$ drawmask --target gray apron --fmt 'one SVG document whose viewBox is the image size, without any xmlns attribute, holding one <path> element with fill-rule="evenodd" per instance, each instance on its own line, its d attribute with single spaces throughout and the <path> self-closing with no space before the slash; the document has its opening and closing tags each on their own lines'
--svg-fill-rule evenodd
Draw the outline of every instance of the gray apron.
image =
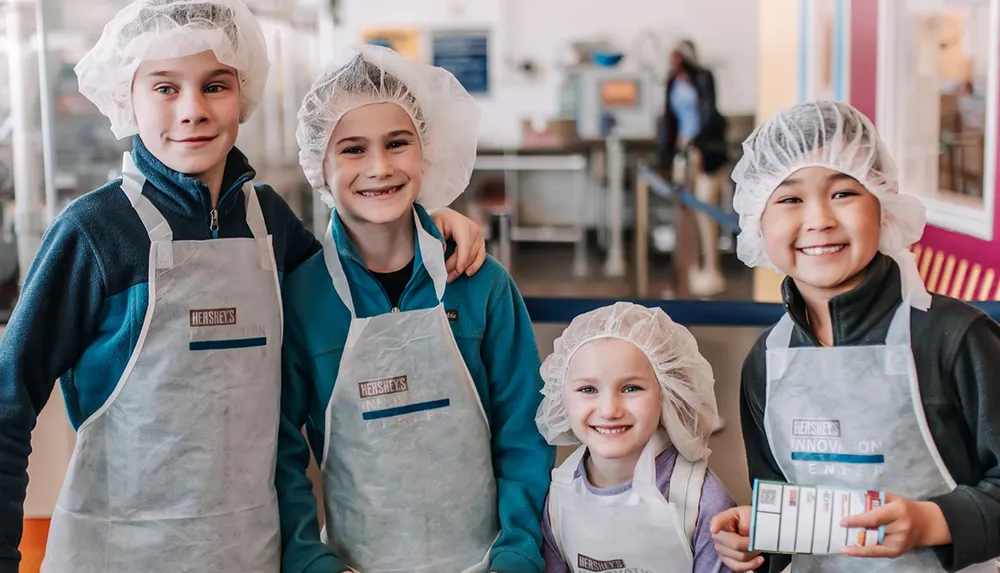
<svg viewBox="0 0 1000 573">
<path fill-rule="evenodd" d="M 324 255 L 334 287 L 353 316 L 336 381 L 326 412 L 326 437 L 322 462 L 326 523 L 324 536 L 347 565 L 364 573 L 404 572 L 421 573 L 455 572 L 486 573 L 490 569 L 489 550 L 499 534 L 496 481 L 493 470 L 490 427 L 474 383 L 457 346 L 441 301 L 447 283 L 442 244 L 421 227 L 414 211 L 421 257 L 434 283 L 439 304 L 432 308 L 390 313 L 362 319 L 357 318 L 350 289 L 330 230 L 324 237 Z"/>
<path fill-rule="evenodd" d="M 772 452 L 788 483 L 865 490 L 881 490 L 919 501 L 950 492 L 957 486 L 941 459 L 929 430 L 921 402 L 915 366 L 910 345 L 910 305 L 907 299 L 895 310 L 884 345 L 789 348 L 794 324 L 786 313 L 766 340 L 767 394 L 764 424 Z M 792 562 L 792 572 L 874 573 L 879 572 L 944 572 L 932 549 L 920 548 L 894 559 L 856 558 L 834 555 L 794 555 Z M 995 564 L 985 563 L 965 569 L 970 572 L 996 573 Z"/>
<path fill-rule="evenodd" d="M 175 241 L 168 223 L 141 191 L 145 181 L 127 152 L 124 158 L 122 187 L 150 236 L 148 308 L 137 343 L 124 372 L 108 401 L 80 426 L 73 456 L 53 517 L 42 571 L 46 573 L 169 573 L 199 571 L 278 573 L 280 566 L 280 530 L 274 482 L 280 399 L 281 298 L 272 247 L 254 188 L 249 182 L 245 187 L 247 222 L 254 238 Z"/>
</svg>

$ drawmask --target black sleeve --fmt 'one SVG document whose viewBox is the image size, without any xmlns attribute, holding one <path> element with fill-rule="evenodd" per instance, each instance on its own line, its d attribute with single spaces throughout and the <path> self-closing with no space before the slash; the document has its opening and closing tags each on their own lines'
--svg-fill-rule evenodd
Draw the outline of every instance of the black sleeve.
<svg viewBox="0 0 1000 573">
<path fill-rule="evenodd" d="M 265 218 L 268 223 L 268 230 L 281 243 L 275 242 L 275 255 L 280 271 L 287 275 L 293 272 L 304 262 L 322 249 L 321 245 L 314 235 L 306 228 L 303 222 L 295 213 L 280 194 L 269 185 L 261 184 L 256 184 Z"/>
<path fill-rule="evenodd" d="M 314 235 L 308 230 L 300 219 L 289 208 L 286 215 L 287 231 L 287 249 L 284 268 L 286 274 L 292 272 L 321 249 L 321 245 Z"/>
<path fill-rule="evenodd" d="M 954 491 L 930 500 L 940 507 L 950 528 L 953 544 L 935 549 L 943 567 L 949 571 L 956 571 L 1000 556 L 1000 377 L 1000 325 L 984 315 L 972 322 L 959 345 L 948 383 L 956 391 L 962 414 L 973 442 L 970 452 L 974 452 L 981 472 L 978 483 L 971 485 L 959 485 Z M 938 444 L 938 448 L 961 447 L 956 444 Z"/>
<path fill-rule="evenodd" d="M 699 111 L 701 122 L 703 126 L 708 125 L 713 122 L 717 113 L 717 103 L 715 82 L 713 73 L 706 69 L 701 71 L 701 81 L 699 87 Z"/>
<path fill-rule="evenodd" d="M 764 426 L 764 411 L 766 399 L 766 367 L 763 337 L 756 342 L 744 362 L 741 377 L 740 410 L 741 424 L 747 460 L 751 488 L 755 479 L 784 482 L 785 478 L 772 454 Z"/>
<path fill-rule="evenodd" d="M 754 345 L 744 362 L 741 377 L 740 408 L 740 418 L 747 460 L 751 488 L 755 479 L 784 482 L 785 478 L 772 454 L 764 427 L 764 411 L 766 404 L 766 363 L 764 342 L 768 333 L 766 331 Z M 764 554 L 765 562 L 757 571 L 780 573 L 790 564 L 790 556 Z"/>
<path fill-rule="evenodd" d="M 672 178 L 673 166 L 673 158 L 677 151 L 677 121 L 671 106 L 671 91 L 674 80 L 670 79 L 667 84 L 665 98 L 665 102 L 658 150 L 660 166 L 663 171 L 663 176 L 669 180 Z"/>
</svg>

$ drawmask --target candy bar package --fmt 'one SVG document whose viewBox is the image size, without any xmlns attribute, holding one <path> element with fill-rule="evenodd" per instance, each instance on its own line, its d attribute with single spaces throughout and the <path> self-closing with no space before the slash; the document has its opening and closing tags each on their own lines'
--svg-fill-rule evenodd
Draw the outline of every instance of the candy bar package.
<svg viewBox="0 0 1000 573">
<path fill-rule="evenodd" d="M 880 544 L 884 538 L 884 527 L 873 529 L 840 527 L 842 517 L 865 513 L 885 503 L 885 492 L 840 489 L 755 480 L 753 490 L 750 550 L 771 553 L 796 554 L 837 554 L 844 546 L 870 546 Z"/>
</svg>

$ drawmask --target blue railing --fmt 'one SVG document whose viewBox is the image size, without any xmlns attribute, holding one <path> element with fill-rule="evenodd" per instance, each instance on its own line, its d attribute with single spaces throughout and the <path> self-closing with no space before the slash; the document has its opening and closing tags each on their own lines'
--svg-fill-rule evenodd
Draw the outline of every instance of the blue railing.
<svg viewBox="0 0 1000 573">
<path fill-rule="evenodd" d="M 637 165 L 638 175 L 646 181 L 651 191 L 658 196 L 670 199 L 679 198 L 681 203 L 695 210 L 705 213 L 713 218 L 722 226 L 734 232 L 739 232 L 739 223 L 737 215 L 722 209 L 718 206 L 700 201 L 684 187 L 668 183 L 657 173 L 644 164 Z"/>
<path fill-rule="evenodd" d="M 648 222 L 648 198 L 650 190 L 656 196 L 670 200 L 675 207 L 673 224 L 676 232 L 677 241 L 674 250 L 674 290 L 677 297 L 681 299 L 685 298 L 688 291 L 688 270 L 693 245 L 688 239 L 689 212 L 694 211 L 704 213 L 719 223 L 720 227 L 739 233 L 739 220 L 736 214 L 723 209 L 718 206 L 701 201 L 690 192 L 692 177 L 689 168 L 683 184 L 674 184 L 666 182 L 659 174 L 642 163 L 637 164 L 636 215 L 636 247 L 635 280 L 638 297 L 649 297 Z"/>
<path fill-rule="evenodd" d="M 663 300 L 635 300 L 630 302 L 663 309 L 673 320 L 686 326 L 719 326 L 764 328 L 775 324 L 785 311 L 782 304 L 745 301 Z M 617 302 L 613 299 L 579 298 L 539 298 L 527 297 L 524 302 L 533 323 L 547 323 L 568 324 L 576 316 Z M 970 304 L 984 311 L 994 319 L 1000 321 L 1000 302 L 974 302 Z"/>
</svg>

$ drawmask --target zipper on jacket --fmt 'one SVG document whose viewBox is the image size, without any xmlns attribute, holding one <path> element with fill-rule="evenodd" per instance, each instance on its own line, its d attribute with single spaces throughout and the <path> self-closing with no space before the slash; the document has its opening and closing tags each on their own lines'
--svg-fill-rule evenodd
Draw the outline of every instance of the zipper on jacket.
<svg viewBox="0 0 1000 573">
<path fill-rule="evenodd" d="M 391 313 L 399 312 L 399 308 L 393 305 L 384 286 L 370 269 L 356 258 L 348 256 L 348 260 L 360 266 L 365 273 L 367 273 L 371 280 L 375 282 L 383 296 L 384 300 L 389 304 Z M 402 301 L 402 297 L 400 297 L 400 304 Z"/>
<path fill-rule="evenodd" d="M 241 188 L 249 179 L 244 177 L 239 180 L 231 187 L 221 194 L 215 205 L 210 212 L 210 223 L 209 228 L 213 239 L 219 239 L 219 222 L 218 207 L 222 205 L 229 195 L 233 193 L 236 190 Z"/>
<path fill-rule="evenodd" d="M 411 273 L 411 276 L 408 282 L 400 296 L 399 301 L 399 306 L 401 307 L 412 289 L 411 290 L 411 286 L 415 285 L 418 279 L 417 274 L 418 274 L 418 270 L 415 264 L 415 258 L 414 261 L 414 267 Z M 426 272 L 425 267 L 421 266 L 419 270 L 422 272 Z"/>
<path fill-rule="evenodd" d="M 219 230 L 219 221 L 218 212 L 217 208 L 213 208 L 210 213 L 210 230 L 212 234 L 212 239 L 217 239 Z"/>
</svg>

